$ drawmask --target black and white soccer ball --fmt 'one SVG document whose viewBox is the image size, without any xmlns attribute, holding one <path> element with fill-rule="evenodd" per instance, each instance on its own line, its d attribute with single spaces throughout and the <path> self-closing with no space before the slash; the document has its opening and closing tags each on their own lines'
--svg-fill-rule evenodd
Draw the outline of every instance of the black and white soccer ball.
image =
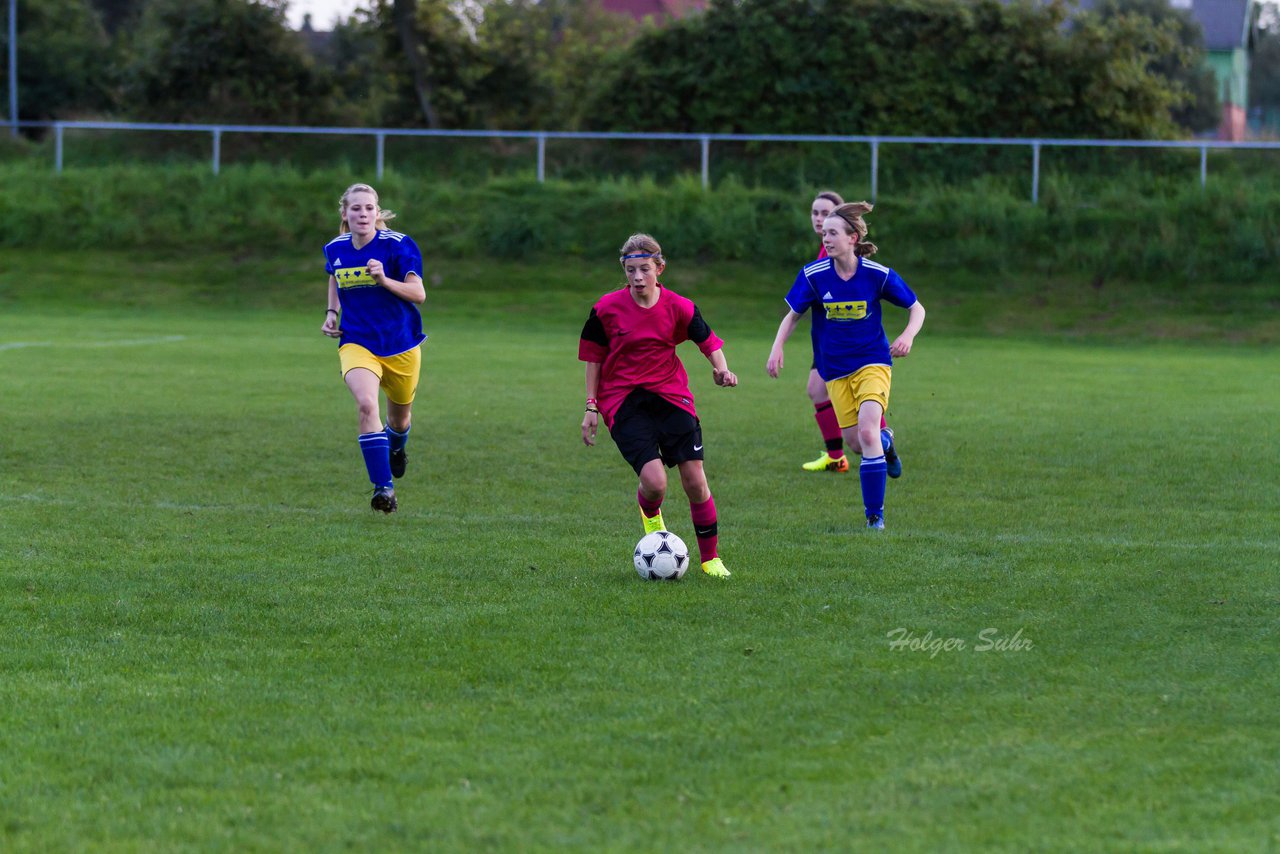
<svg viewBox="0 0 1280 854">
<path fill-rule="evenodd" d="M 686 572 L 690 564 L 689 550 L 683 541 L 673 533 L 664 530 L 650 533 L 641 538 L 634 551 L 634 565 L 641 578 L 648 580 L 679 580 Z"/>
</svg>

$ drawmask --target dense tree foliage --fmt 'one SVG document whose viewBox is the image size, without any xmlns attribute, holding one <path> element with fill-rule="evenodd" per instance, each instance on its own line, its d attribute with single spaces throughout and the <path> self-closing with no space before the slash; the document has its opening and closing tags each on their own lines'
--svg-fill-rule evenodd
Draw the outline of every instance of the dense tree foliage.
<svg viewBox="0 0 1280 854">
<path fill-rule="evenodd" d="M 113 34 L 132 23 L 140 13 L 144 0 L 92 0 L 92 5 L 100 15 L 103 24 L 107 31 Z"/>
<path fill-rule="evenodd" d="M 1173 8 L 1167 0 L 1104 0 L 1095 7 L 1095 13 L 1109 23 L 1126 15 L 1136 15 L 1146 19 L 1175 40 L 1177 46 L 1170 50 L 1161 50 L 1155 45 L 1148 53 L 1151 70 L 1173 82 L 1180 92 L 1178 99 L 1171 107 L 1171 116 L 1177 125 L 1193 132 L 1209 131 L 1217 127 L 1222 116 L 1214 74 L 1201 60 L 1205 47 L 1203 29 L 1188 9 Z"/>
<path fill-rule="evenodd" d="M 1162 137 L 1212 126 L 1218 113 L 1210 80 L 1201 65 L 1202 37 L 1194 21 L 1162 0 L 1103 0 L 1092 13 L 1075 13 L 1068 0 L 715 0 L 706 11 L 660 28 L 603 12 L 596 0 L 375 0 L 334 31 L 325 50 L 310 49 L 285 23 L 286 0 L 25 0 L 21 4 L 21 113 L 27 118 L 103 114 L 139 120 L 296 123 L 459 128 L 644 130 L 693 132 L 918 134 L 984 136 Z"/>
<path fill-rule="evenodd" d="M 17 18 L 19 116 L 27 121 L 82 116 L 103 110 L 112 104 L 112 81 L 115 56 L 100 17 L 88 0 L 42 0 L 38 3 L 20 3 Z M 7 3 L 4 3 L 5 26 L 0 29 L 0 57 L 8 54 Z"/>
<path fill-rule="evenodd" d="M 1249 88 L 1251 103 L 1269 111 L 1280 111 L 1280 12 L 1260 19 L 1262 26 L 1257 32 L 1257 38 L 1250 69 Z"/>
<path fill-rule="evenodd" d="M 608 51 L 622 49 L 635 26 L 627 19 L 602 12 L 595 0 L 500 0 L 482 5 L 465 5 L 439 0 L 377 0 L 368 11 L 335 29 L 333 54 L 338 87 L 345 94 L 348 113 L 363 115 L 365 124 L 523 129 L 534 127 L 573 127 L 595 80 L 590 71 Z"/>
<path fill-rule="evenodd" d="M 282 124 L 306 122 L 326 115 L 328 89 L 304 51 L 299 37 L 285 26 L 281 2 L 247 2 L 243 0 L 152 0 L 146 7 L 128 45 L 128 53 L 122 69 L 122 103 L 132 117 L 169 121 L 269 122 Z"/>
<path fill-rule="evenodd" d="M 1151 66 L 1177 49 L 1173 35 L 1142 16 L 1082 16 L 1074 26 L 1066 26 L 1066 2 L 1049 3 L 947 0 L 715 0 L 706 14 L 648 34 L 603 72 L 606 80 L 596 97 L 592 124 L 599 128 L 760 133 L 861 133 L 1002 136 L 1168 136 L 1175 130 L 1168 111 L 1180 98 L 1178 89 Z"/>
</svg>

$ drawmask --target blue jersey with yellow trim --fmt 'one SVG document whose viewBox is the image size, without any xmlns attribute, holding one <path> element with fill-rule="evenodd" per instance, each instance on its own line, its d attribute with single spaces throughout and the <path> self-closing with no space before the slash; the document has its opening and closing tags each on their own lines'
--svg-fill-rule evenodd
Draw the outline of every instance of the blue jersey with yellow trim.
<svg viewBox="0 0 1280 854">
<path fill-rule="evenodd" d="M 837 274 L 834 261 L 828 257 L 803 266 L 786 297 L 787 305 L 799 315 L 812 308 L 823 316 L 819 331 L 820 353 L 816 367 L 824 380 L 829 381 L 850 375 L 869 365 L 892 365 L 889 344 L 883 328 L 880 301 L 885 300 L 906 309 L 917 301 L 915 294 L 893 270 L 867 258 L 860 259 L 854 275 L 846 281 Z"/>
<path fill-rule="evenodd" d="M 404 234 L 387 230 L 378 230 L 375 237 L 358 250 L 353 246 L 351 233 L 340 235 L 325 245 L 326 271 L 335 278 L 342 311 L 339 345 L 353 343 L 364 347 L 377 356 L 385 357 L 403 353 L 419 345 L 427 337 L 422 330 L 421 316 L 416 305 L 401 298 L 375 282 L 365 269 L 369 261 L 375 259 L 382 262 L 385 276 L 398 281 L 405 281 L 411 272 L 422 278 L 423 265 L 420 252 L 414 241 Z"/>
</svg>

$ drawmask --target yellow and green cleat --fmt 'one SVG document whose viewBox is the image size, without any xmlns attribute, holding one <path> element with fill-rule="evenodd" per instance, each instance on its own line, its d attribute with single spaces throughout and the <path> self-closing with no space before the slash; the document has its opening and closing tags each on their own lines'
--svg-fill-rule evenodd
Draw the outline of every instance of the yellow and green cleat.
<svg viewBox="0 0 1280 854">
<path fill-rule="evenodd" d="M 709 576 L 721 579 L 726 579 L 730 577 L 730 573 L 725 566 L 721 558 L 716 557 L 701 564 L 702 571 Z"/>
<path fill-rule="evenodd" d="M 837 458 L 833 458 L 825 452 L 821 457 L 808 463 L 802 464 L 804 471 L 818 472 L 848 473 L 849 469 L 849 462 L 847 456 L 843 454 Z"/>
<path fill-rule="evenodd" d="M 645 534 L 649 534 L 654 532 L 667 530 L 661 511 L 653 517 L 648 517 L 641 511 L 641 518 Z"/>
</svg>

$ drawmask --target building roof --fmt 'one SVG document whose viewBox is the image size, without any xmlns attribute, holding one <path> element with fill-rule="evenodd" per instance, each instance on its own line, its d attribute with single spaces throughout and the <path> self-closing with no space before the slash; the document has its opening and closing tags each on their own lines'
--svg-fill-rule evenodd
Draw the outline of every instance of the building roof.
<svg viewBox="0 0 1280 854">
<path fill-rule="evenodd" d="M 1248 40 L 1250 0 L 1170 0 L 1170 4 L 1176 8 L 1188 9 L 1204 31 L 1206 49 L 1211 51 L 1232 50 L 1244 47 Z M 1096 4 L 1095 0 L 1078 0 L 1078 7 L 1083 10 L 1092 9 Z"/>
<path fill-rule="evenodd" d="M 1193 0 L 1193 13 L 1204 29 L 1205 34 L 1206 48 L 1210 50 L 1228 50 L 1243 47 L 1247 42 L 1249 22 L 1248 17 L 1250 3 L 1245 0 Z"/>
</svg>

